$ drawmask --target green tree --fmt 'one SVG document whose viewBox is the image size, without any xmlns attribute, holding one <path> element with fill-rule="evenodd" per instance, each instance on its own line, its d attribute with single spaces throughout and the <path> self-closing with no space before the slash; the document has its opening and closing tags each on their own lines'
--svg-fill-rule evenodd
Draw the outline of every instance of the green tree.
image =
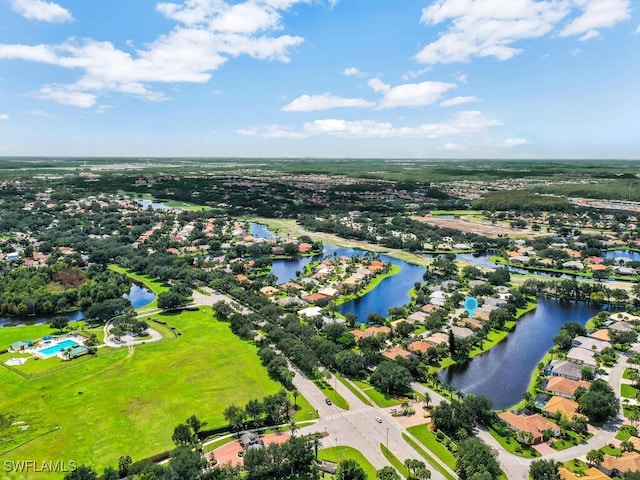
<svg viewBox="0 0 640 480">
<path fill-rule="evenodd" d="M 590 466 L 596 465 L 600 465 L 604 460 L 604 453 L 600 450 L 592 449 L 587 452 L 586 457 L 587 460 Z"/>
<path fill-rule="evenodd" d="M 193 450 L 189 447 L 179 447 L 172 452 L 168 467 L 168 468 L 175 476 L 181 480 L 197 480 L 200 476 L 204 467 L 206 466 L 206 461 L 197 450 Z"/>
<path fill-rule="evenodd" d="M 458 443 L 458 456 L 456 460 L 456 471 L 462 480 L 468 480 L 477 474 L 485 475 L 488 474 L 493 478 L 498 478 L 501 474 L 501 470 L 497 458 L 497 452 L 479 439 L 475 437 L 470 437 Z"/>
<path fill-rule="evenodd" d="M 57 316 L 52 320 L 50 324 L 50 328 L 57 330 L 61 332 L 67 327 L 69 322 L 68 318 L 61 316 Z"/>
<path fill-rule="evenodd" d="M 376 478 L 379 480 L 401 480 L 400 476 L 394 468 L 390 466 L 386 466 L 376 472 Z"/>
<path fill-rule="evenodd" d="M 336 480 L 367 480 L 366 474 L 364 470 L 355 460 L 351 459 L 347 459 L 340 462 L 337 469 L 336 476 Z"/>
<path fill-rule="evenodd" d="M 180 447 L 183 446 L 193 445 L 194 441 L 190 428 L 185 424 L 179 424 L 174 428 L 174 432 L 172 436 L 172 440 L 176 446 Z"/>
<path fill-rule="evenodd" d="M 123 478 L 127 476 L 129 468 L 133 462 L 132 463 L 132 458 L 128 455 L 124 456 L 120 456 L 118 462 L 118 472 L 119 478 Z"/>
<path fill-rule="evenodd" d="M 529 475 L 532 480 L 561 480 L 561 476 L 559 474 L 559 469 L 562 465 L 561 463 L 555 460 L 546 460 L 543 459 L 539 460 L 535 460 L 530 464 Z"/>
<path fill-rule="evenodd" d="M 408 369 L 393 361 L 383 361 L 378 367 L 374 373 L 370 377 L 371 384 L 380 391 L 389 394 L 404 394 L 409 390 L 412 377 Z"/>
<path fill-rule="evenodd" d="M 224 410 L 223 415 L 225 419 L 230 425 L 233 430 L 239 430 L 243 428 L 244 422 L 246 418 L 246 414 L 245 410 L 238 406 L 234 405 L 230 405 Z"/>
<path fill-rule="evenodd" d="M 170 311 L 179 309 L 187 305 L 188 301 L 188 297 L 179 294 L 179 293 L 170 290 L 165 292 L 160 293 L 157 298 L 157 304 L 159 308 Z"/>
<path fill-rule="evenodd" d="M 96 472 L 93 467 L 84 465 L 79 465 L 76 469 L 69 473 L 65 474 L 64 480 L 98 480 L 98 476 Z"/>
</svg>

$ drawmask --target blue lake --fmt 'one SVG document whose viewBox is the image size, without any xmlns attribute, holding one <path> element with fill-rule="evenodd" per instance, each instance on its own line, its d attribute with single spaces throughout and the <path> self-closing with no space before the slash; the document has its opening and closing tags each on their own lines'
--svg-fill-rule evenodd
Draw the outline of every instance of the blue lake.
<svg viewBox="0 0 640 480">
<path fill-rule="evenodd" d="M 566 321 L 576 321 L 583 325 L 605 307 L 593 305 L 585 302 L 563 301 L 540 296 L 536 309 L 522 316 L 514 329 L 505 340 L 484 354 L 464 364 L 450 367 L 439 374 L 442 380 L 467 393 L 488 396 L 494 403 L 494 409 L 506 408 L 519 402 L 528 385 L 532 372 L 545 354 L 553 346 L 553 339 Z M 379 286 L 361 298 L 341 305 L 339 310 L 341 314 L 352 313 L 357 315 L 359 322 L 366 322 L 368 314 L 376 312 L 386 316 L 389 308 L 408 303 L 410 290 L 416 282 L 421 282 L 424 268 L 382 255 L 382 259 L 393 263 L 401 268 L 400 273 L 382 281 Z M 295 270 L 302 270 L 304 265 L 279 260 L 274 262 L 274 272 L 279 271 L 286 276 L 295 274 Z M 325 250 L 322 256 L 333 255 L 364 255 L 364 251 L 325 244 Z M 491 266 L 487 255 L 460 254 L 456 257 L 479 266 Z M 305 264 L 313 260 L 308 257 L 300 260 Z M 263 227 L 257 231 L 252 228 L 252 233 L 263 232 Z M 560 278 L 572 278 L 567 275 Z"/>
<path fill-rule="evenodd" d="M 603 257 L 607 259 L 613 259 L 618 257 L 622 257 L 627 258 L 634 261 L 640 261 L 640 252 L 637 252 L 629 250 L 619 250 L 615 251 L 608 251 L 604 252 Z"/>
<path fill-rule="evenodd" d="M 449 367 L 440 373 L 441 380 L 452 385 L 466 393 L 486 396 L 492 399 L 495 409 L 507 408 L 519 402 L 528 385 L 532 372 L 545 354 L 553 345 L 553 338 L 567 321 L 575 321 L 583 325 L 604 308 L 584 302 L 564 301 L 539 296 L 536 309 L 522 316 L 506 339 L 485 353 L 464 364 Z"/>
</svg>

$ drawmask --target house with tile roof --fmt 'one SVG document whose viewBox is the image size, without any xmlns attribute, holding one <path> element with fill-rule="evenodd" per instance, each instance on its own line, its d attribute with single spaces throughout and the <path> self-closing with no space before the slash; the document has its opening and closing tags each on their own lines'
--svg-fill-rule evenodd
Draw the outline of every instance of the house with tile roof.
<svg viewBox="0 0 640 480">
<path fill-rule="evenodd" d="M 587 381 L 580 381 L 558 376 L 551 376 L 546 378 L 543 384 L 543 388 L 555 395 L 566 398 L 574 398 L 575 391 L 579 386 L 589 390 L 591 384 Z"/>
<path fill-rule="evenodd" d="M 555 417 L 559 414 L 568 420 L 572 420 L 576 416 L 584 417 L 584 415 L 578 413 L 579 404 L 576 402 L 565 397 L 553 396 L 542 409 L 542 413 L 547 416 Z"/>
<path fill-rule="evenodd" d="M 552 431 L 555 435 L 559 434 L 560 430 L 558 426 L 554 424 L 542 416 L 537 414 L 527 416 L 523 415 L 517 415 L 512 412 L 506 411 L 498 414 L 499 417 L 513 430 L 517 432 L 526 432 L 531 433 L 533 445 L 543 442 L 543 432 L 547 430 Z"/>
</svg>

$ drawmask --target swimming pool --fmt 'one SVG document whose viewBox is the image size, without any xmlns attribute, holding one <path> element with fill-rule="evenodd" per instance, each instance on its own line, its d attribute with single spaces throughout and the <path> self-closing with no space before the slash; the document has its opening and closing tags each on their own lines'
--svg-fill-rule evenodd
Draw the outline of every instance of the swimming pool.
<svg viewBox="0 0 640 480">
<path fill-rule="evenodd" d="M 41 355 L 46 357 L 54 355 L 61 351 L 63 349 L 71 347 L 79 344 L 71 339 L 66 339 L 54 345 L 37 351 Z"/>
</svg>

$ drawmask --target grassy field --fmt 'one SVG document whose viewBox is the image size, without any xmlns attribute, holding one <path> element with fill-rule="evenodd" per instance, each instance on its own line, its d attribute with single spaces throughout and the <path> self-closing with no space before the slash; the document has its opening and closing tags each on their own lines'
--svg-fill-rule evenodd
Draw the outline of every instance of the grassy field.
<svg viewBox="0 0 640 480">
<path fill-rule="evenodd" d="M 374 387 L 364 382 L 360 381 L 354 381 L 353 383 L 361 389 L 365 395 L 366 395 L 378 406 L 383 408 L 388 407 L 399 405 L 401 401 L 393 397 L 377 391 Z"/>
<path fill-rule="evenodd" d="M 213 427 L 225 424 L 222 413 L 226 406 L 233 403 L 243 405 L 249 400 L 277 392 L 281 388 L 279 384 L 269 379 L 256 354 L 256 347 L 235 337 L 226 324 L 215 320 L 210 307 L 161 317 L 182 331 L 182 335 L 175 341 L 139 346 L 133 351 L 121 349 L 35 379 L 27 380 L 0 368 L 0 412 L 10 416 L 11 421 L 22 421 L 30 427 L 23 432 L 11 427 L 11 439 L 0 442 L 0 461 L 28 459 L 51 460 L 74 460 L 79 463 L 89 463 L 101 468 L 108 464 L 116 464 L 119 455 L 128 454 L 135 460 L 170 449 L 173 428 L 193 413 Z M 298 414 L 298 420 L 313 418 L 310 410 Z M 16 337 L 14 329 L 0 329 L 6 336 Z M 17 337 L 34 336 L 38 327 L 33 327 L 33 331 Z M 298 396 L 298 404 L 305 406 Z M 21 478 L 9 475 L 9 479 Z"/>
<path fill-rule="evenodd" d="M 395 469 L 399 473 L 405 478 L 409 478 L 409 472 L 402 461 L 394 455 L 392 451 L 387 448 L 385 444 L 380 444 L 380 449 L 384 456 Z"/>
<path fill-rule="evenodd" d="M 356 460 L 360 466 L 364 469 L 368 479 L 373 480 L 376 478 L 376 469 L 361 452 L 351 447 L 343 446 L 336 447 L 332 447 L 323 449 L 318 452 L 318 458 L 321 460 L 325 460 L 337 463 L 344 460 L 351 459 Z"/>
<path fill-rule="evenodd" d="M 455 477 L 444 468 L 435 460 L 431 454 L 430 454 L 421 446 L 405 433 L 402 434 L 404 440 L 416 450 L 425 460 L 428 465 L 428 468 L 431 469 L 431 467 L 439 472 L 448 480 L 454 480 L 458 477 Z"/>
</svg>

